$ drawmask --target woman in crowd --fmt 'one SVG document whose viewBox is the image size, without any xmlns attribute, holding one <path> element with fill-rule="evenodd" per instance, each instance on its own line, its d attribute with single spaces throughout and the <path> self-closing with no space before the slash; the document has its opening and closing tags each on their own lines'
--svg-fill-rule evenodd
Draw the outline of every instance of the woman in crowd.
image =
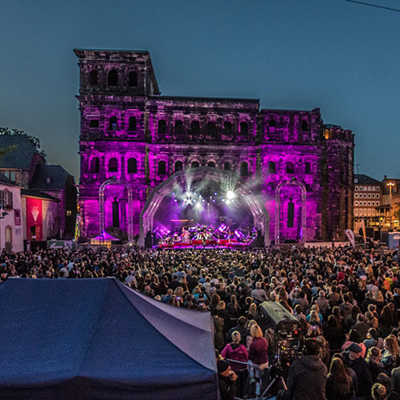
<svg viewBox="0 0 400 400">
<path fill-rule="evenodd" d="M 338 357 L 334 357 L 331 361 L 327 380 L 326 389 L 327 400 L 351 400 L 354 395 L 354 391 L 352 381 L 352 377 L 346 369 L 342 359 Z"/>
</svg>

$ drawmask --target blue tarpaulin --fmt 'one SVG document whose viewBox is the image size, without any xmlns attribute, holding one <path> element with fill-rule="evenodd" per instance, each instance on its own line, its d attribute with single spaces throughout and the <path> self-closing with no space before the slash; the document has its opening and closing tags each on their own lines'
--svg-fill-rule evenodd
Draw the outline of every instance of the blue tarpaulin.
<svg viewBox="0 0 400 400">
<path fill-rule="evenodd" d="M 138 400 L 163 399 L 214 400 L 218 398 L 217 377 L 213 340 L 213 327 L 211 315 L 165 305 L 131 290 L 114 278 L 99 279 L 10 279 L 0 285 L 0 398 L 32 400 L 58 399 L 62 400 L 105 399 L 109 400 L 132 399 Z"/>
</svg>

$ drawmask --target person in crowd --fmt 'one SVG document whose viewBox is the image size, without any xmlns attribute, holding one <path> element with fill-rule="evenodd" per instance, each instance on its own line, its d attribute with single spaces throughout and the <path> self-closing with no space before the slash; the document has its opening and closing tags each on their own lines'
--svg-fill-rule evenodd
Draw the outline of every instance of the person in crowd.
<svg viewBox="0 0 400 400">
<path fill-rule="evenodd" d="M 400 356 L 399 345 L 397 339 L 394 335 L 390 335 L 385 338 L 384 343 L 384 350 L 382 356 L 382 362 L 386 371 L 390 372 L 394 368 L 399 366 Z"/>
<path fill-rule="evenodd" d="M 226 360 L 228 360 L 231 367 L 238 377 L 238 396 L 241 397 L 245 394 L 245 386 L 247 381 L 248 359 L 248 353 L 246 348 L 241 342 L 241 334 L 237 331 L 232 332 L 232 342 L 227 344 L 221 352 L 221 356 Z M 232 361 L 238 361 L 236 363 Z"/>
<path fill-rule="evenodd" d="M 331 361 L 330 367 L 327 379 L 326 390 L 327 400 L 351 400 L 354 395 L 354 390 L 353 385 L 352 378 L 350 374 L 346 368 L 341 358 L 337 357 L 333 357 Z"/>
<path fill-rule="evenodd" d="M 372 383 L 372 377 L 367 363 L 362 356 L 362 349 L 357 343 L 352 343 L 347 349 L 349 361 L 349 365 L 354 371 L 356 375 L 357 381 L 356 393 L 360 400 L 367 400 L 371 392 Z"/>
<path fill-rule="evenodd" d="M 236 393 L 236 382 L 238 378 L 235 372 L 231 368 L 228 362 L 221 359 L 217 361 L 217 366 L 219 381 L 219 385 L 221 397 L 222 400 L 234 400 Z"/>
<path fill-rule="evenodd" d="M 375 383 L 377 377 L 380 373 L 384 371 L 384 367 L 381 360 L 382 360 L 382 357 L 381 350 L 377 347 L 374 346 L 370 348 L 369 347 L 366 359 L 367 362 L 371 373 L 372 379 Z"/>
<path fill-rule="evenodd" d="M 315 339 L 307 339 L 305 342 L 305 351 L 303 356 L 295 360 L 289 368 L 287 385 L 288 387 L 287 398 L 293 400 L 327 400 L 326 394 L 327 368 L 320 358 L 320 344 Z"/>
</svg>

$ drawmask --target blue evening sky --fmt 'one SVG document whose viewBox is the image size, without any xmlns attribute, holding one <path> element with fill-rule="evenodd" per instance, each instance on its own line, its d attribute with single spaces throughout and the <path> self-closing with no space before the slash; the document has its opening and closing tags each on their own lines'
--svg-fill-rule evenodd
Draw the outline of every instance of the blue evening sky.
<svg viewBox="0 0 400 400">
<path fill-rule="evenodd" d="M 175 95 L 242 97 L 259 98 L 263 108 L 311 109 L 320 106 L 325 123 L 333 123 L 354 130 L 356 137 L 356 171 L 380 179 L 384 176 L 400 177 L 399 147 L 400 85 L 400 13 L 353 4 L 342 0 L 179 0 L 127 1 L 117 0 L 50 0 L 2 0 L 0 6 L 0 126 L 20 128 L 39 138 L 50 163 L 59 163 L 76 176 L 79 176 L 79 110 L 75 96 L 78 92 L 78 66 L 72 48 L 145 49 L 150 51 L 162 94 Z M 378 4 L 400 8 L 400 0 L 371 0 Z"/>
</svg>

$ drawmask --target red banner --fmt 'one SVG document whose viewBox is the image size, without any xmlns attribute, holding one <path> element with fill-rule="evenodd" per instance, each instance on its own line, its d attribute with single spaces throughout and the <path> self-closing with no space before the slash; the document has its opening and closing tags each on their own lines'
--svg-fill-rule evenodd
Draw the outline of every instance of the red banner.
<svg viewBox="0 0 400 400">
<path fill-rule="evenodd" d="M 42 200 L 34 198 L 26 197 L 26 211 L 27 233 L 27 239 L 32 240 L 41 241 L 42 239 L 43 222 L 42 211 Z"/>
</svg>

